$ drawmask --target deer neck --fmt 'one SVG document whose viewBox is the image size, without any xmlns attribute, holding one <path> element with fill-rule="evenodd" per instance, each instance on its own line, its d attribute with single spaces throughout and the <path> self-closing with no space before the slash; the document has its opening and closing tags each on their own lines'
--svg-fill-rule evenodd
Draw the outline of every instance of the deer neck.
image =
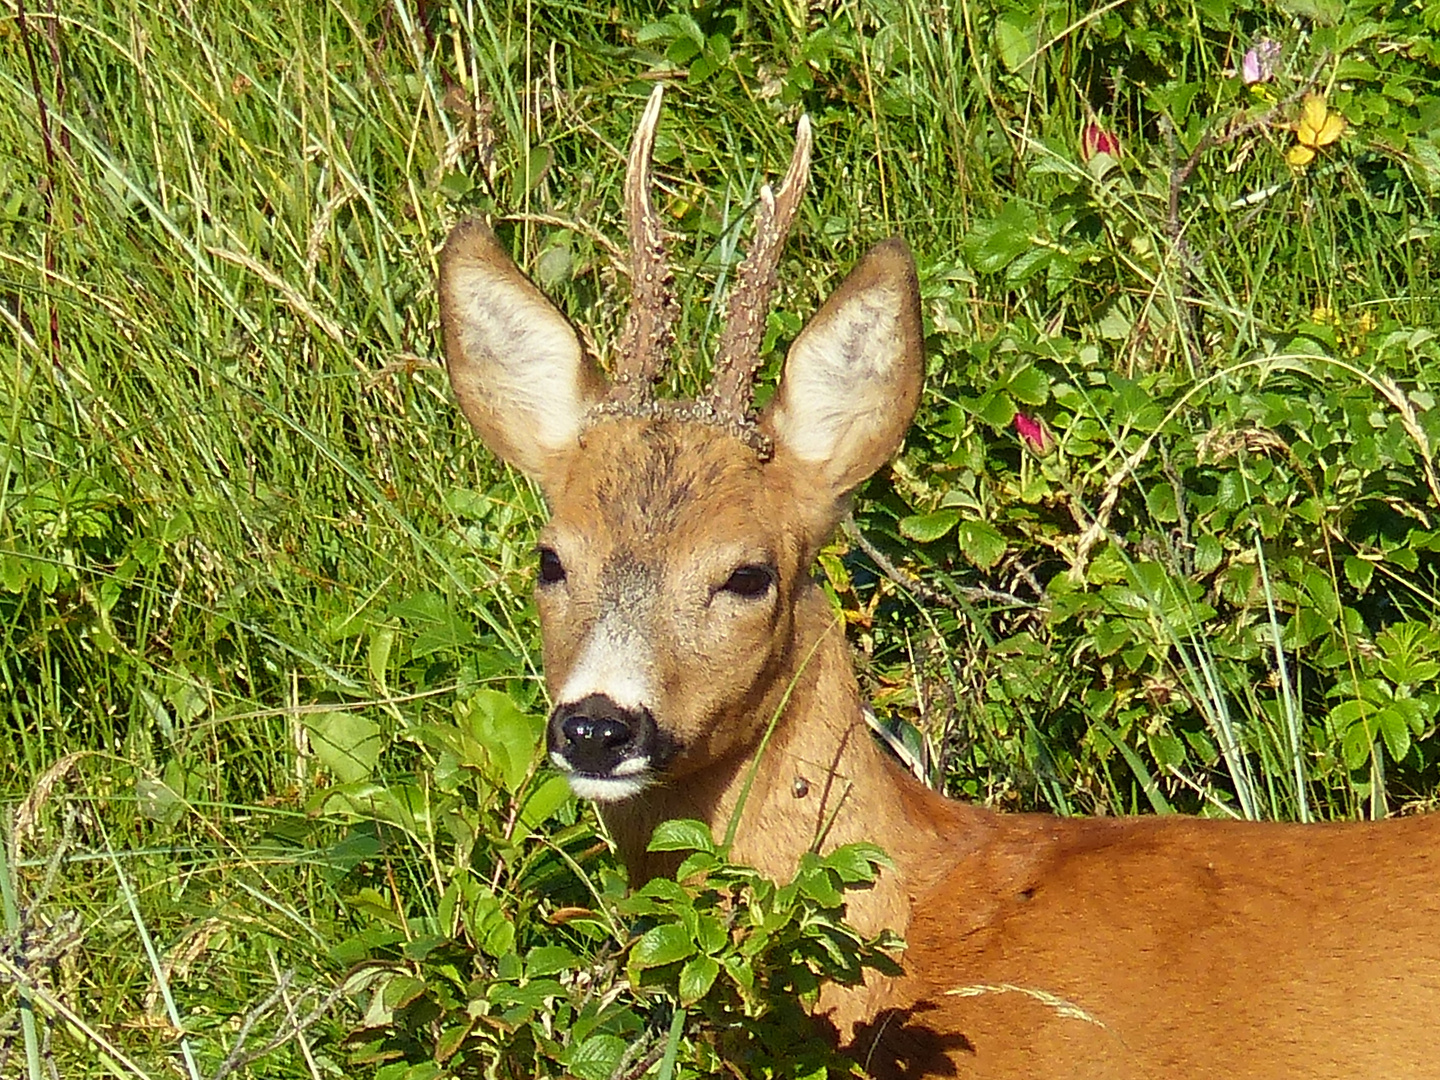
<svg viewBox="0 0 1440 1080">
<path fill-rule="evenodd" d="M 791 879 L 803 853 L 863 841 L 879 844 L 896 864 L 872 889 L 850 894 L 848 920 L 865 934 L 888 928 L 903 932 L 909 920 L 909 897 L 922 875 L 921 854 L 935 848 L 937 827 L 915 812 L 918 804 L 933 798 L 885 757 L 869 732 L 843 631 L 821 590 L 807 581 L 797 599 L 794 643 L 777 679 L 761 695 L 757 715 L 777 718 L 761 755 L 746 753 L 620 803 L 605 806 L 601 812 L 635 884 L 675 870 L 677 858 L 645 850 L 654 827 L 664 819 L 692 818 L 707 822 L 718 842 L 728 834 L 738 807 L 739 817 L 733 833 L 732 858 L 782 882 Z"/>
</svg>

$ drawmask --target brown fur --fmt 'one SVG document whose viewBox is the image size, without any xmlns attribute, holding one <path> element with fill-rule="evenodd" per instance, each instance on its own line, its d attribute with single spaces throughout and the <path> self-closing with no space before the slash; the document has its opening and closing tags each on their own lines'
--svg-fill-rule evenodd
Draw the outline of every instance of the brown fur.
<svg viewBox="0 0 1440 1080">
<path fill-rule="evenodd" d="M 450 368 L 465 410 L 490 444 L 539 478 L 554 511 L 542 539 L 567 570 L 564 586 L 539 590 L 548 683 L 559 689 L 601 616 L 620 610 L 654 655 L 654 723 L 678 749 L 656 785 L 600 811 L 637 883 L 674 865 L 644 849 L 655 824 L 670 817 L 698 817 L 723 836 L 767 725 L 776 723 L 737 829 L 733 856 L 779 879 L 792 874 L 802 853 L 864 839 L 884 846 L 896 867 L 849 901 L 849 919 L 866 933 L 889 927 L 907 938 L 903 977 L 824 993 L 821 1010 L 875 1076 L 1120 1078 L 1440 1076 L 1440 816 L 1348 825 L 1239 824 L 1176 818 L 1075 820 L 1000 814 L 944 799 L 920 786 L 887 758 L 868 734 L 843 632 L 809 569 L 852 488 L 894 452 L 915 408 L 920 372 L 918 295 L 908 254 L 895 243 L 871 253 L 792 348 L 781 390 L 761 425 L 777 446 L 769 461 L 719 426 L 636 414 L 574 424 L 546 413 L 545 386 L 529 389 L 529 361 L 467 314 L 466 303 L 532 313 L 545 303 L 480 228 L 466 226 L 446 246 L 442 287 Z M 565 367 L 572 346 L 564 320 L 550 308 L 538 340 L 557 343 L 533 368 L 556 375 L 570 399 L 600 392 L 591 367 Z M 733 568 L 749 564 L 773 565 L 778 580 L 764 597 L 740 602 L 720 590 Z M 535 416 L 550 422 L 543 447 L 527 434 Z M 475 339 L 477 358 L 455 343 Z"/>
</svg>

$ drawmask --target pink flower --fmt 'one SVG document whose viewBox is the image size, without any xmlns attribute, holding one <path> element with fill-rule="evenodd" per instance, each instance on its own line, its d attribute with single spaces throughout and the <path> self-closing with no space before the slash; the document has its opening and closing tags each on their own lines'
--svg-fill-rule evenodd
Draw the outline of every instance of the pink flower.
<svg viewBox="0 0 1440 1080">
<path fill-rule="evenodd" d="M 1082 130 L 1080 148 L 1081 161 L 1088 162 L 1099 154 L 1103 153 L 1118 160 L 1121 152 L 1120 144 L 1117 137 L 1103 128 L 1096 120 L 1090 120 Z"/>
<path fill-rule="evenodd" d="M 1241 76 L 1243 83 L 1247 86 L 1269 81 L 1274 78 L 1276 65 L 1281 51 L 1280 43 L 1269 39 L 1259 39 L 1243 56 L 1241 68 Z"/>
<path fill-rule="evenodd" d="M 1034 453 L 1041 456 L 1046 454 L 1052 449 L 1053 443 L 1042 422 L 1026 414 L 1016 411 L 1013 420 L 1014 426 L 1023 444 Z"/>
</svg>

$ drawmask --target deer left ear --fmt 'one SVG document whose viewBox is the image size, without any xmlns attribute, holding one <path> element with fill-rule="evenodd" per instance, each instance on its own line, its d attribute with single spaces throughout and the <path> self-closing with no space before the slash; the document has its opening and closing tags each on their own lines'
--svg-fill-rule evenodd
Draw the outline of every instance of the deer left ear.
<svg viewBox="0 0 1440 1080">
<path fill-rule="evenodd" d="M 544 483 L 556 455 L 576 447 L 588 408 L 603 394 L 604 378 L 582 350 L 577 334 L 564 316 L 521 272 L 486 225 L 467 220 L 454 228 L 441 253 L 439 291 L 447 367 L 455 394 L 467 418 L 493 453 Z"/>
<path fill-rule="evenodd" d="M 776 396 L 762 418 L 762 425 L 775 441 L 777 451 L 793 459 L 818 486 L 816 494 L 837 504 L 898 451 L 918 405 L 923 373 L 923 333 L 917 274 L 912 256 L 903 241 L 895 237 L 872 248 L 800 334 L 790 349 Z"/>
</svg>

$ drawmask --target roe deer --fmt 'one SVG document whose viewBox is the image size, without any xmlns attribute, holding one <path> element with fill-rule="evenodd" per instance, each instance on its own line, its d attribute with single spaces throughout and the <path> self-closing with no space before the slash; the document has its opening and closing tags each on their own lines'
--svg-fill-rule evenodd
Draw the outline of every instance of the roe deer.
<svg viewBox="0 0 1440 1080">
<path fill-rule="evenodd" d="M 1166 818 L 1078 820 L 1002 814 L 948 800 L 920 786 L 872 741 L 842 630 L 809 568 L 843 513 L 848 495 L 897 451 L 917 407 L 922 374 L 922 325 L 915 264 L 899 239 L 873 247 L 793 342 L 773 402 L 752 417 L 751 384 L 780 249 L 807 180 L 811 132 L 802 119 L 793 161 L 778 193 L 762 190 L 754 243 L 736 277 L 709 393 L 692 403 L 657 399 L 652 389 L 670 344 L 675 307 L 660 223 L 650 201 L 649 162 L 661 100 L 656 89 L 635 134 L 625 186 L 632 263 L 632 302 L 607 380 L 565 318 L 518 269 L 487 228 L 471 221 L 455 228 L 441 254 L 440 294 L 448 371 L 461 407 L 490 449 L 537 480 L 554 515 L 540 537 L 537 591 L 552 709 L 548 754 L 578 794 L 595 801 L 637 883 L 668 868 L 645 848 L 654 825 L 671 817 L 701 818 L 721 836 L 768 724 L 778 715 L 737 829 L 733 857 L 786 880 L 803 852 L 865 839 L 882 845 L 895 862 L 874 887 L 849 898 L 849 920 L 867 934 L 889 927 L 906 937 L 902 974 L 850 989 L 828 987 L 820 1007 L 873 1075 L 1133 1078 L 1440 1076 L 1440 816 L 1361 824 L 1295 826 Z"/>
</svg>

